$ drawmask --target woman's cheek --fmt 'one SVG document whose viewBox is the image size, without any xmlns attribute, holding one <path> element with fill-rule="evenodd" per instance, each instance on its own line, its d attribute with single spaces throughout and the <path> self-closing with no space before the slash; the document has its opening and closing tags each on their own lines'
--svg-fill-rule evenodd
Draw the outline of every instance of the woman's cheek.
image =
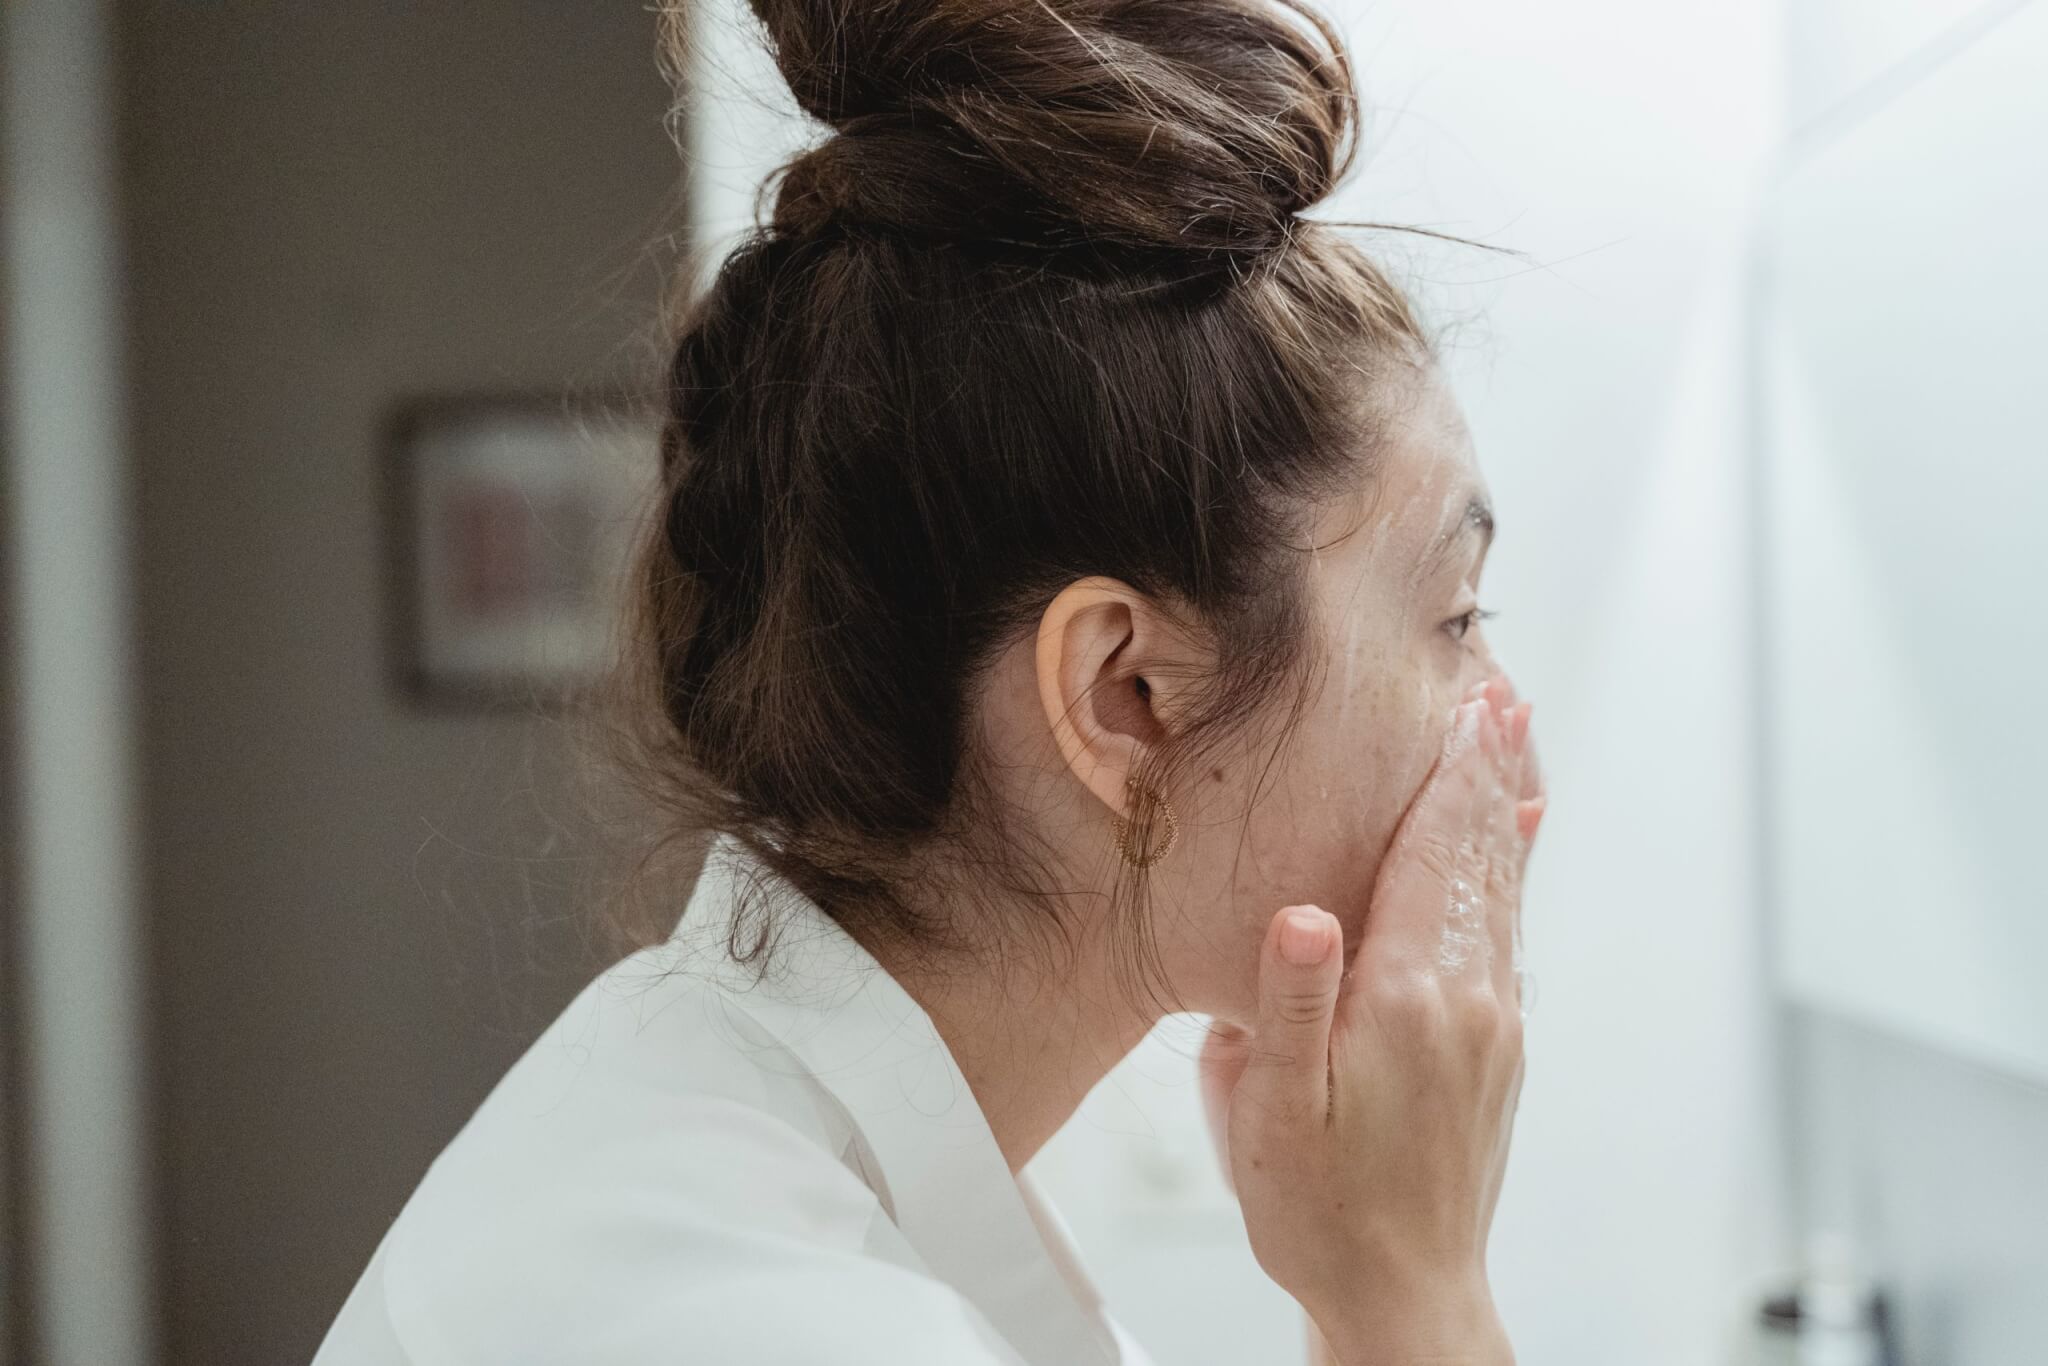
<svg viewBox="0 0 2048 1366">
<path fill-rule="evenodd" d="M 1418 675 L 1410 685 L 1404 723 L 1398 736 L 1391 736 L 1383 770 L 1394 787 L 1401 795 L 1400 807 L 1404 814 L 1431 773 L 1450 729 L 1452 713 L 1461 696 L 1456 680 L 1447 681 Z"/>
</svg>

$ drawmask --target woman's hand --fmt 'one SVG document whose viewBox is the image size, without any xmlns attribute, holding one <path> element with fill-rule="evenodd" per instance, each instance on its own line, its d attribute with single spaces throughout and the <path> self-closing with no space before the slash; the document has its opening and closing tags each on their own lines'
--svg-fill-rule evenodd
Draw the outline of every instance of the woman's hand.
<svg viewBox="0 0 2048 1366">
<path fill-rule="evenodd" d="M 1459 706 L 1442 755 L 1400 825 L 1378 876 L 1358 951 L 1347 973 L 1338 920 L 1316 907 L 1287 907 L 1275 916 L 1263 947 L 1257 1027 L 1250 1035 L 1219 1025 L 1203 1052 L 1205 1095 L 1227 1175 L 1239 1195 L 1253 1251 L 1268 1274 L 1302 1303 L 1338 1364 L 1512 1362 L 1486 1280 L 1485 1253 L 1523 1073 L 1518 919 L 1522 875 L 1545 800 L 1528 733 L 1529 711 L 1504 680 L 1493 680 Z"/>
</svg>

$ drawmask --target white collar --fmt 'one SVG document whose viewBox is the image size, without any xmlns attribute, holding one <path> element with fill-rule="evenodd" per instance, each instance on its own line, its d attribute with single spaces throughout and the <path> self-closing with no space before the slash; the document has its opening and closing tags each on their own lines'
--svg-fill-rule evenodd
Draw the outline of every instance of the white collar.
<svg viewBox="0 0 2048 1366">
<path fill-rule="evenodd" d="M 880 1193 L 906 1239 L 931 1269 L 977 1306 L 1031 1361 L 1111 1366 L 1120 1356 L 1096 1295 L 1029 1173 L 1013 1175 L 962 1072 L 929 1017 L 882 965 L 815 903 L 772 873 L 736 842 L 721 836 L 676 931 L 677 940 L 695 940 L 700 971 L 797 1058 L 845 1110 L 879 1164 L 886 1190 Z M 735 892 L 755 888 L 772 906 L 776 933 L 765 977 L 721 952 Z M 1034 1201 L 1052 1226 L 1043 1236 L 1029 1206 Z"/>
</svg>

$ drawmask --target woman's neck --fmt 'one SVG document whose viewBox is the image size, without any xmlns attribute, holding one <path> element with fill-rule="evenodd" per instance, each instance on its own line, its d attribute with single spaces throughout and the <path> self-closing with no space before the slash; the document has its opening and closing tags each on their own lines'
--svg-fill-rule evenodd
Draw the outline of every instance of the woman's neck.
<svg viewBox="0 0 2048 1366">
<path fill-rule="evenodd" d="M 1072 945 L 1013 951 L 999 963 L 956 964 L 944 970 L 909 967 L 910 956 L 875 947 L 874 954 L 927 1013 L 967 1081 L 1013 1173 L 1020 1170 L 1069 1119 L 1092 1088 L 1143 1038 L 1160 1016 L 1129 999 L 1134 993 L 1115 977 L 1105 928 L 1093 927 L 1077 933 Z"/>
</svg>

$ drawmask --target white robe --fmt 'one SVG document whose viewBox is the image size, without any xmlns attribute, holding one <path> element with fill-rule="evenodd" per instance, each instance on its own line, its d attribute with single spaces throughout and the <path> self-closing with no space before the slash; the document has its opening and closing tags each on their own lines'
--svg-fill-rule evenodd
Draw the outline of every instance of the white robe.
<svg viewBox="0 0 2048 1366">
<path fill-rule="evenodd" d="M 811 901 L 771 880 L 781 937 L 765 982 L 724 956 L 722 932 L 739 879 L 764 873 L 735 843 L 720 839 L 674 939 L 620 962 L 587 987 L 514 1066 L 435 1162 L 381 1243 L 316 1356 L 314 1366 L 810 1366 L 1148 1366 L 1148 1359 L 1104 1311 L 1063 1225 L 1028 1174 L 1013 1177 L 962 1074 L 925 1014 L 881 966 Z"/>
</svg>

